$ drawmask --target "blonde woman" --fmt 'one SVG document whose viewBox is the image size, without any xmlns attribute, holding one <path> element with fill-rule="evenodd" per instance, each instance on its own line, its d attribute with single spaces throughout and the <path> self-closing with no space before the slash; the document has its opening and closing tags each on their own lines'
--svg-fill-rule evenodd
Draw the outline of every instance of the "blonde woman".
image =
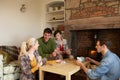
<svg viewBox="0 0 120 80">
<path fill-rule="evenodd" d="M 22 72 L 20 78 L 20 80 L 36 80 L 39 78 L 35 78 L 35 74 L 37 73 L 38 69 L 42 64 L 42 60 L 40 56 L 39 55 L 37 50 L 39 45 L 37 40 L 34 38 L 30 38 L 27 42 L 23 42 L 21 45 L 21 49 L 19 59 Z"/>
</svg>

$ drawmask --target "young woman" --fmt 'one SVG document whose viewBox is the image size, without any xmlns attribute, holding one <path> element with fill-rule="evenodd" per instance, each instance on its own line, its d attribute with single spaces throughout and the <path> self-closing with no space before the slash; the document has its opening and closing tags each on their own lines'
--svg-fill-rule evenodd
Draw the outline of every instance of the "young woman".
<svg viewBox="0 0 120 80">
<path fill-rule="evenodd" d="M 62 34 L 60 30 L 56 30 L 54 33 L 55 40 L 56 46 L 59 50 L 60 52 L 61 55 L 62 53 L 63 58 L 68 58 L 72 56 L 71 53 L 71 49 L 68 48 L 67 40 L 65 39 L 63 39 Z"/>
<path fill-rule="evenodd" d="M 20 80 L 36 80 L 39 78 L 35 78 L 36 72 L 38 75 L 37 71 L 42 64 L 42 60 L 40 56 L 39 55 L 37 50 L 39 45 L 37 40 L 34 38 L 30 38 L 27 42 L 23 42 L 21 45 L 21 48 L 19 57 L 19 61 L 22 72 L 20 78 Z"/>
</svg>

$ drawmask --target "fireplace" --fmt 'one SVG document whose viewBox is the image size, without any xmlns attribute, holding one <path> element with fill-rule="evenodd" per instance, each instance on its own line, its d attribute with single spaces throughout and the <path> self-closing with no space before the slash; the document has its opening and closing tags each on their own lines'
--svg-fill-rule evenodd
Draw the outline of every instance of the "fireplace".
<svg viewBox="0 0 120 80">
<path fill-rule="evenodd" d="M 102 58 L 102 54 L 97 52 L 96 48 L 94 47 L 88 47 L 88 54 L 87 52 L 88 55 L 87 56 L 97 61 L 101 61 Z"/>
<path fill-rule="evenodd" d="M 65 7 L 65 37 L 68 41 L 69 47 L 73 48 L 72 49 L 72 53 L 75 57 L 78 56 L 89 56 L 93 58 L 97 58 L 95 52 L 95 46 L 97 38 L 99 38 L 110 39 L 112 43 L 110 49 L 110 50 L 114 52 L 119 56 L 120 56 L 120 36 L 119 38 L 120 32 L 120 0 L 113 0 L 109 1 L 105 0 L 70 0 L 64 0 L 66 1 L 65 4 L 66 4 Z M 92 52 L 92 54 L 89 53 Z M 104 4 L 101 4 L 102 3 Z"/>
<path fill-rule="evenodd" d="M 110 49 L 112 51 L 118 55 L 120 58 L 120 36 L 119 38 L 120 33 L 120 29 L 86 29 L 84 30 L 70 30 L 70 37 L 71 39 L 70 46 L 72 49 L 72 53 L 75 57 L 79 56 L 83 56 L 86 57 L 88 56 L 98 61 L 100 61 L 102 57 L 101 53 L 97 53 L 96 48 L 95 49 L 97 38 L 99 38 L 110 39 L 112 43 Z"/>
</svg>

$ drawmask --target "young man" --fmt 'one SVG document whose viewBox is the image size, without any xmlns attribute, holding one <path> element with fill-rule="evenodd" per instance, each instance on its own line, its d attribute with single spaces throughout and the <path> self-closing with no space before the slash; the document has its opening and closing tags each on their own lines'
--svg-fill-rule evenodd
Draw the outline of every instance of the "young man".
<svg viewBox="0 0 120 80">
<path fill-rule="evenodd" d="M 120 61 L 119 57 L 108 49 L 108 48 L 110 45 L 110 41 L 104 41 L 106 40 L 102 41 L 104 40 L 98 40 L 96 44 L 96 48 L 98 53 L 100 53 L 101 51 L 103 58 L 101 61 L 102 62 L 98 62 L 92 59 L 87 57 L 86 59 L 93 63 L 97 65 L 98 66 L 94 69 L 89 69 L 84 66 L 82 62 L 78 61 L 77 62 L 77 63 L 84 71 L 88 76 L 90 79 L 106 80 L 118 80 L 120 76 Z"/>
<path fill-rule="evenodd" d="M 45 28 L 43 33 L 43 37 L 39 38 L 38 41 L 40 46 L 38 47 L 38 51 L 40 55 L 44 58 L 49 59 L 52 57 L 55 57 L 57 53 L 55 49 L 56 49 L 56 45 L 54 40 L 51 38 L 52 32 L 50 28 Z"/>
</svg>

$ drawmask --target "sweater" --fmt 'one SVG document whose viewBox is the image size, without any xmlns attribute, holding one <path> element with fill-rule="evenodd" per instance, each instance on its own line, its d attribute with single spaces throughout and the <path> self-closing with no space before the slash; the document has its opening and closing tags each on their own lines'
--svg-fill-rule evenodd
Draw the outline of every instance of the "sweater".
<svg viewBox="0 0 120 80">
<path fill-rule="evenodd" d="M 50 58 L 50 54 L 53 53 L 56 47 L 56 45 L 54 39 L 51 38 L 47 41 L 49 42 L 45 42 L 43 37 L 42 37 L 38 39 L 38 42 L 40 46 L 38 47 L 38 51 L 40 55 L 44 58 L 50 59 L 48 58 Z"/>
</svg>

